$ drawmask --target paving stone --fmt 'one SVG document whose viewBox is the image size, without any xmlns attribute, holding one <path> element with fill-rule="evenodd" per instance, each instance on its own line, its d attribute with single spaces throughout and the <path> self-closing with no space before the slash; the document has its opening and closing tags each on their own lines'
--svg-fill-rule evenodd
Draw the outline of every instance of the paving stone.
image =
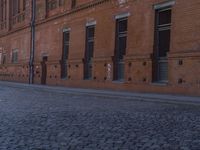
<svg viewBox="0 0 200 150">
<path fill-rule="evenodd" d="M 35 89 L 25 89 L 8 87 L 0 85 L 0 96 L 3 101 L 0 101 L 0 150 L 83 150 L 140 150 L 152 149 L 165 150 L 198 150 L 200 146 L 200 106 L 181 104 L 171 104 L 151 102 L 142 101 L 126 100 L 119 98 L 114 99 L 110 98 L 86 95 L 79 93 L 73 94 L 54 91 L 42 91 Z"/>
</svg>

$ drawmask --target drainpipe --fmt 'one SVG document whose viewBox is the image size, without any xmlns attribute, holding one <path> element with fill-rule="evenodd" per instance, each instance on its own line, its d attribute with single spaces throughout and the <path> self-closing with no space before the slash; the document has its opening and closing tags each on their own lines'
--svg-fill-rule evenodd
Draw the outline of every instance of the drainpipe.
<svg viewBox="0 0 200 150">
<path fill-rule="evenodd" d="M 29 84 L 33 84 L 34 80 L 34 61 L 35 45 L 35 16 L 36 12 L 35 14 L 36 10 L 35 12 L 36 8 L 36 0 L 32 0 L 32 4 L 31 19 L 31 24 L 30 22 L 31 29 L 31 46 L 30 55 L 29 70 Z"/>
</svg>

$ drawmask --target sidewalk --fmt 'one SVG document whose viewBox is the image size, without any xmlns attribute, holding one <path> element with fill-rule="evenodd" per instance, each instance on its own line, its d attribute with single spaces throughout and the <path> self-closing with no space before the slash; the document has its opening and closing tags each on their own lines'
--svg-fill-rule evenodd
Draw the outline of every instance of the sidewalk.
<svg viewBox="0 0 200 150">
<path fill-rule="evenodd" d="M 160 102 L 169 103 L 188 104 L 196 105 L 200 105 L 200 97 L 185 96 L 177 95 L 164 94 L 148 93 L 139 93 L 120 91 L 102 90 L 90 89 L 72 88 L 55 86 L 39 85 L 37 85 L 33 84 L 33 85 L 21 83 L 10 82 L 4 81 L 0 81 L 0 86 L 4 86 L 16 88 L 20 88 L 24 89 L 25 88 L 37 90 L 47 92 L 54 92 L 68 94 L 72 94 L 77 95 L 77 94 L 93 96 L 105 98 L 116 98 L 133 100 L 142 101 Z"/>
</svg>

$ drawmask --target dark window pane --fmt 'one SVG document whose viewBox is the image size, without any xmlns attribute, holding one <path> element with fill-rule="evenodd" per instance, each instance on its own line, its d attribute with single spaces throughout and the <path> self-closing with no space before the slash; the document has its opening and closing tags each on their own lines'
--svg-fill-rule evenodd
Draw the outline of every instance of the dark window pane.
<svg viewBox="0 0 200 150">
<path fill-rule="evenodd" d="M 155 42 L 156 48 L 154 52 L 155 52 L 155 59 L 153 67 L 156 67 L 154 68 L 153 69 L 153 76 L 155 81 L 164 82 L 166 82 L 168 79 L 168 65 L 167 52 L 169 52 L 170 48 L 170 41 L 171 19 L 172 13 L 170 8 L 166 8 L 161 10 L 156 11 L 156 33 Z"/>
<path fill-rule="evenodd" d="M 117 79 L 119 80 L 123 80 L 124 78 L 124 62 L 118 62 L 117 65 Z"/>
<path fill-rule="evenodd" d="M 127 30 L 127 18 L 124 18 L 117 21 L 117 36 L 116 34 L 117 38 L 117 44 L 116 42 L 117 46 L 116 44 L 117 48 L 116 55 L 118 60 L 123 59 L 124 54 L 125 56 L 126 50 L 126 46 L 127 32 L 126 34 Z"/>
<path fill-rule="evenodd" d="M 63 58 L 64 60 L 68 59 L 69 45 L 69 35 L 70 37 L 69 32 L 64 32 L 63 35 Z"/>
<path fill-rule="evenodd" d="M 59 0 L 59 6 L 63 6 L 65 4 L 65 0 Z"/>
<path fill-rule="evenodd" d="M 75 8 L 76 6 L 76 0 L 71 0 L 71 8 Z"/>
<path fill-rule="evenodd" d="M 121 18 L 123 19 L 119 19 L 117 20 L 116 29 L 116 43 L 115 60 L 114 77 L 115 80 L 123 80 L 124 78 L 124 62 L 123 57 L 126 53 L 126 48 L 127 44 L 126 46 L 127 38 L 127 22 L 128 24 L 127 18 Z"/>
<path fill-rule="evenodd" d="M 3 62 L 1 63 L 5 64 L 6 62 L 6 55 L 4 53 L 3 58 Z"/>
<path fill-rule="evenodd" d="M 170 10 L 161 11 L 158 13 L 159 17 L 158 16 L 159 21 L 159 25 L 168 24 L 172 23 L 171 22 L 171 10 L 169 9 Z"/>
<path fill-rule="evenodd" d="M 127 19 L 122 19 L 124 20 L 119 20 L 118 23 L 118 32 L 126 32 L 127 30 Z"/>
<path fill-rule="evenodd" d="M 119 50 L 118 48 L 119 55 L 119 59 L 123 59 L 124 54 L 125 56 L 126 48 L 126 38 L 127 40 L 126 36 L 122 37 L 119 37 Z"/>
<path fill-rule="evenodd" d="M 3 21 L 3 8 L 4 10 L 3 5 L 3 0 L 0 0 L 0 21 Z"/>
<path fill-rule="evenodd" d="M 169 51 L 170 47 L 170 30 L 162 30 L 164 31 L 159 31 L 159 55 L 160 57 L 164 57 L 167 56 L 167 52 Z"/>
<path fill-rule="evenodd" d="M 67 78 L 67 62 L 66 61 L 62 61 L 61 68 L 61 78 Z"/>
<path fill-rule="evenodd" d="M 64 32 L 63 35 L 63 51 L 62 55 L 61 68 L 61 78 L 67 78 L 67 74 L 68 76 L 67 71 L 67 63 L 69 51 L 69 47 L 70 33 L 68 32 Z"/>
<path fill-rule="evenodd" d="M 26 8 L 26 0 L 23 0 L 23 10 L 27 9 Z"/>
<path fill-rule="evenodd" d="M 69 42 L 69 32 L 64 32 L 63 34 L 64 44 L 66 45 L 67 44 L 68 46 Z"/>
<path fill-rule="evenodd" d="M 93 56 L 93 52 L 94 46 L 94 42 L 89 42 L 88 45 L 88 53 L 90 60 Z"/>
<path fill-rule="evenodd" d="M 67 45 L 65 45 L 63 51 L 63 58 L 64 60 L 68 59 L 68 54 L 69 46 Z"/>
<path fill-rule="evenodd" d="M 88 34 L 88 38 L 93 38 L 94 36 L 94 31 L 95 33 L 94 27 L 88 27 L 88 31 L 87 29 Z"/>
<path fill-rule="evenodd" d="M 48 10 L 52 10 L 56 8 L 57 8 L 58 4 L 59 6 L 59 1 L 55 0 L 48 0 L 47 4 Z"/>
<path fill-rule="evenodd" d="M 12 55 L 12 63 L 17 63 L 18 61 L 18 50 L 13 50 Z"/>
<path fill-rule="evenodd" d="M 90 26 L 86 28 L 86 44 L 85 57 L 84 72 L 84 79 L 91 79 L 92 77 L 92 63 L 91 59 L 93 58 L 94 48 L 94 38 L 95 30 L 95 26 Z"/>
<path fill-rule="evenodd" d="M 168 79 L 168 63 L 166 62 L 159 62 L 158 65 L 158 80 L 161 81 L 167 81 Z"/>
<path fill-rule="evenodd" d="M 87 45 L 86 52 L 86 59 L 87 61 L 91 60 L 91 59 L 93 56 L 94 42 L 94 34 L 95 30 L 94 26 L 90 26 L 92 27 L 87 27 L 87 39 L 86 43 L 87 41 L 86 45 L 87 43 L 86 47 Z"/>
</svg>

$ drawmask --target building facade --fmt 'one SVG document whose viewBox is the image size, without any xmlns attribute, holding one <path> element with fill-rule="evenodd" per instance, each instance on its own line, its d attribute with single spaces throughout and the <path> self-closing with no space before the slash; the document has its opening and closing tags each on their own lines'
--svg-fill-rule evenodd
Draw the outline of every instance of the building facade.
<svg viewBox="0 0 200 150">
<path fill-rule="evenodd" d="M 0 80 L 20 82 L 39 84 L 57 85 L 70 87 L 93 88 L 135 91 L 140 92 L 150 92 L 179 94 L 200 95 L 200 2 L 196 0 L 108 0 L 4 0 L 0 0 Z"/>
</svg>

